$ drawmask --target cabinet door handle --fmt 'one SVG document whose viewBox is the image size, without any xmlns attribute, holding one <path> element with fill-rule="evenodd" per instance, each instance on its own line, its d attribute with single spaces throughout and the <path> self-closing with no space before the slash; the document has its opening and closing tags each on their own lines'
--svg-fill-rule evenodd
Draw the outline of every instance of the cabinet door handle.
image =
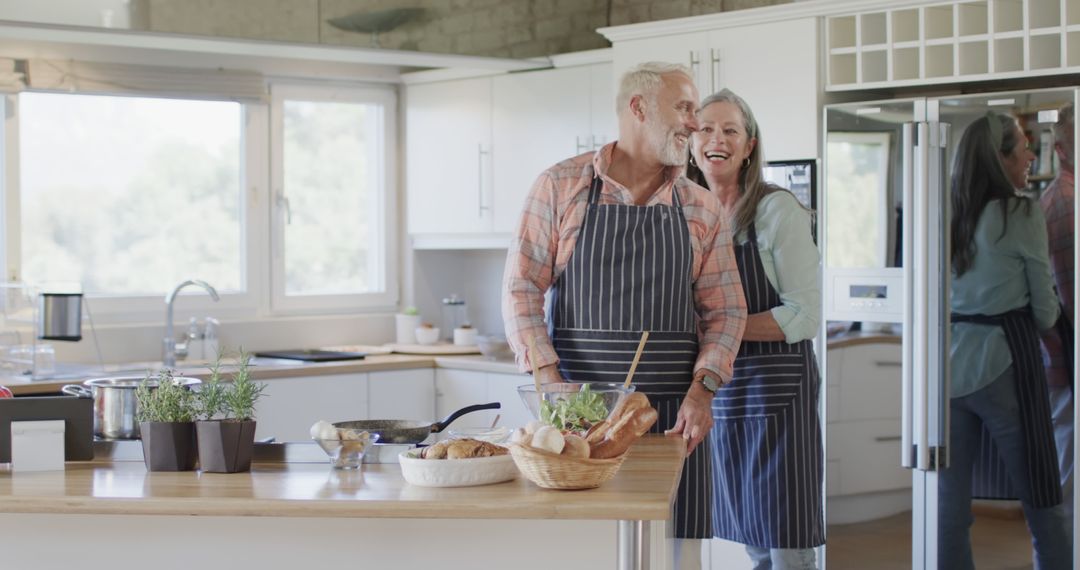
<svg viewBox="0 0 1080 570">
<path fill-rule="evenodd" d="M 710 86 L 711 87 L 710 94 L 715 93 L 719 90 L 721 84 L 720 77 L 720 50 L 716 48 L 710 48 L 711 71 Z"/>
<path fill-rule="evenodd" d="M 689 55 L 689 65 L 693 74 L 694 82 L 696 84 L 698 83 L 700 75 L 700 60 L 696 51 L 694 50 L 690 50 Z"/>
<path fill-rule="evenodd" d="M 875 361 L 875 366 L 880 367 L 902 367 L 902 363 L 894 361 Z"/>
<path fill-rule="evenodd" d="M 490 209 L 484 205 L 483 188 L 483 183 L 484 171 L 483 164 L 484 156 L 489 154 L 491 151 L 485 151 L 482 143 L 478 143 L 478 216 L 482 217 L 485 210 Z"/>
<path fill-rule="evenodd" d="M 576 154 L 581 154 L 588 150 L 592 150 L 595 146 L 593 142 L 594 138 L 591 134 L 583 138 L 579 136 L 575 136 L 576 150 Z"/>
<path fill-rule="evenodd" d="M 894 436 L 879 436 L 874 438 L 875 442 L 884 442 L 901 441 L 901 435 L 896 435 Z"/>
</svg>

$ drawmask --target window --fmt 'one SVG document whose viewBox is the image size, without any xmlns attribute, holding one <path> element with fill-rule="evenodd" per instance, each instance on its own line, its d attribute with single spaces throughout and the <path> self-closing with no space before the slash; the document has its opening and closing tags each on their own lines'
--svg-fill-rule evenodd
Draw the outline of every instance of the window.
<svg viewBox="0 0 1080 570">
<path fill-rule="evenodd" d="M 285 87 L 273 89 L 272 132 L 273 147 L 272 178 L 275 189 L 275 235 L 278 241 L 274 249 L 272 298 L 274 310 L 319 309 L 336 310 L 346 307 L 389 306 L 395 303 L 396 281 L 391 270 L 390 219 L 392 196 L 390 178 L 393 137 L 387 126 L 393 124 L 394 102 L 393 93 L 308 87 Z"/>
<path fill-rule="evenodd" d="M 4 148 L 4 260 L 8 278 L 33 284 L 80 283 L 104 321 L 159 321 L 163 296 L 182 280 L 194 277 L 211 283 L 223 297 L 213 308 L 215 316 L 240 318 L 279 313 L 335 313 L 391 307 L 396 303 L 393 170 L 395 94 L 392 88 L 274 86 L 271 104 L 203 99 L 28 91 L 4 97 L 7 114 Z M 211 309 L 210 299 L 199 293 L 184 303 L 184 310 Z"/>
<path fill-rule="evenodd" d="M 212 283 L 222 293 L 244 292 L 241 211 L 243 109 L 239 103 L 45 93 L 18 94 L 19 133 L 20 261 L 22 279 L 28 283 L 79 282 L 86 294 L 113 296 L 160 295 L 191 275 Z"/>
<path fill-rule="evenodd" d="M 846 268 L 877 268 L 886 267 L 892 207 L 887 201 L 888 193 L 887 177 L 889 172 L 890 138 L 888 133 L 829 132 L 827 142 L 828 177 L 827 184 L 830 211 L 844 213 L 828 217 L 826 246 L 830 266 Z"/>
</svg>

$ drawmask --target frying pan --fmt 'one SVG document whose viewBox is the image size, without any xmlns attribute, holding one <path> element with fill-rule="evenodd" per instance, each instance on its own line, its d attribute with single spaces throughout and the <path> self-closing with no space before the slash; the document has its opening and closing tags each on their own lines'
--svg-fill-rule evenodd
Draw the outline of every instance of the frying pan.
<svg viewBox="0 0 1080 570">
<path fill-rule="evenodd" d="M 420 443 L 431 434 L 440 432 L 456 419 L 465 414 L 482 410 L 502 408 L 498 401 L 492 403 L 467 406 L 454 412 L 439 422 L 429 423 L 421 421 L 399 420 L 368 420 L 336 422 L 331 424 L 336 428 L 364 430 L 379 434 L 379 443 L 412 444 Z"/>
</svg>

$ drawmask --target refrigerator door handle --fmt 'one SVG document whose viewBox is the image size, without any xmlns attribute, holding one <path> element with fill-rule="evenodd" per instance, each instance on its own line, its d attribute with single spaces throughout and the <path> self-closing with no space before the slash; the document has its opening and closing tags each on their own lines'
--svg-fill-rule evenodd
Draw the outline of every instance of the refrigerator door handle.
<svg viewBox="0 0 1080 570">
<path fill-rule="evenodd" d="M 909 213 L 902 217 L 902 262 L 904 287 L 902 308 L 903 312 L 902 341 L 902 368 L 901 465 L 906 468 L 911 469 L 915 467 L 914 429 L 912 420 L 913 408 L 914 363 L 913 358 L 913 340 L 914 306 L 913 299 L 915 287 L 913 258 L 914 196 L 914 133 L 915 123 L 905 123 L 902 128 L 902 210 Z"/>
<path fill-rule="evenodd" d="M 929 392 L 931 349 L 929 338 L 932 326 L 937 324 L 931 320 L 930 312 L 932 299 L 931 286 L 930 234 L 931 198 L 929 163 L 930 147 L 928 140 L 930 125 L 920 121 L 916 126 L 916 140 L 914 148 L 914 169 L 913 254 L 912 274 L 914 282 L 911 290 L 913 299 L 912 340 L 911 344 L 912 360 L 913 439 L 915 448 L 915 468 L 923 471 L 932 470 L 929 446 Z"/>
</svg>

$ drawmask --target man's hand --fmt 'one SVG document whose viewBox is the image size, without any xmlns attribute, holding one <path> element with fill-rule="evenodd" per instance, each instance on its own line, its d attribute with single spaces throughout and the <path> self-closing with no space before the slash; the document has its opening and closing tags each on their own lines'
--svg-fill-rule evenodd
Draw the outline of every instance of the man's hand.
<svg viewBox="0 0 1080 570">
<path fill-rule="evenodd" d="M 700 444 L 711 429 L 714 423 L 711 411 L 711 402 L 714 395 L 703 387 L 700 382 L 694 381 L 691 386 L 679 409 L 676 422 L 673 427 L 664 433 L 669 434 L 681 434 L 688 444 L 688 456 Z"/>
<path fill-rule="evenodd" d="M 557 383 L 565 382 L 560 373 L 556 364 L 552 364 L 541 367 L 537 371 L 540 384 Z"/>
</svg>

